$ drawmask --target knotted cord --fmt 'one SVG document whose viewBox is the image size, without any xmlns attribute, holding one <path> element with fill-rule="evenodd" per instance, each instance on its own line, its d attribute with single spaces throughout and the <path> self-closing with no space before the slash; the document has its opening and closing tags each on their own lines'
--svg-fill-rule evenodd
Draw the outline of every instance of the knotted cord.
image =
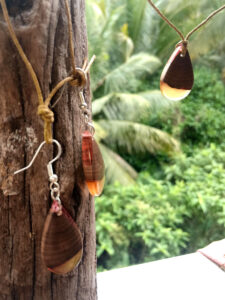
<svg viewBox="0 0 225 300">
<path fill-rule="evenodd" d="M 59 82 L 52 90 L 44 101 L 43 95 L 41 89 L 37 76 L 32 66 L 22 48 L 17 38 L 10 20 L 5 0 L 0 0 L 5 21 L 6 21 L 11 38 L 17 49 L 21 57 L 24 62 L 27 69 L 30 74 L 35 86 L 38 98 L 39 104 L 37 111 L 37 114 L 43 119 L 44 123 L 44 138 L 47 143 L 52 143 L 53 138 L 52 137 L 52 124 L 54 121 L 54 113 L 49 107 L 51 100 L 58 90 L 63 87 L 65 83 L 70 82 L 72 86 L 78 86 L 83 87 L 86 82 L 86 74 L 80 68 L 76 68 L 74 51 L 72 29 L 72 22 L 71 18 L 70 11 L 67 0 L 64 0 L 66 8 L 66 12 L 68 21 L 68 27 L 69 43 L 70 49 L 71 65 L 73 70 L 72 75 L 67 77 Z"/>
</svg>

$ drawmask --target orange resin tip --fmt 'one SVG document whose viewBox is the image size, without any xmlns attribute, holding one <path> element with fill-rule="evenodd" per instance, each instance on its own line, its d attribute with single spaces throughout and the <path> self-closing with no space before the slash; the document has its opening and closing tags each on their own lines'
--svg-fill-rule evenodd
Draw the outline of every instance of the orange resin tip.
<svg viewBox="0 0 225 300">
<path fill-rule="evenodd" d="M 105 170 L 104 163 L 101 152 L 98 145 L 95 140 L 91 133 L 89 131 L 85 131 L 82 135 L 82 162 L 85 180 L 87 186 L 91 195 L 95 196 L 99 196 L 102 192 L 104 186 Z"/>
<path fill-rule="evenodd" d="M 89 191 L 92 196 L 99 196 L 102 192 L 104 186 L 105 176 L 102 180 L 96 181 L 86 181 L 87 186 Z"/>
</svg>

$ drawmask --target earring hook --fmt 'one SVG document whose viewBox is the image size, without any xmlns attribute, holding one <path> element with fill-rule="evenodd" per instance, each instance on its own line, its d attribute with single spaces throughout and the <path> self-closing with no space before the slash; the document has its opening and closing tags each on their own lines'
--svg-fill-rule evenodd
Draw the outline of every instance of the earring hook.
<svg viewBox="0 0 225 300">
<path fill-rule="evenodd" d="M 15 175 L 28 169 L 31 167 L 39 153 L 43 146 L 46 142 L 44 140 L 39 146 L 34 155 L 32 159 L 29 164 L 25 167 L 21 169 L 14 172 L 14 176 Z M 62 148 L 60 144 L 57 140 L 53 139 L 52 142 L 56 144 L 58 148 L 58 152 L 55 158 L 54 158 L 49 162 L 47 166 L 48 170 L 48 171 L 52 170 L 52 164 L 61 156 L 62 152 Z M 53 171 L 52 172 L 53 174 Z M 50 177 L 50 174 L 49 175 Z"/>
</svg>

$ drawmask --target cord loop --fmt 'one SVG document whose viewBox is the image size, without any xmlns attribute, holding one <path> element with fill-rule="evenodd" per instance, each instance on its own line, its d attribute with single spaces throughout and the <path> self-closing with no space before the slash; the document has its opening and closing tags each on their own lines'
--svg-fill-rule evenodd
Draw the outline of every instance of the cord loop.
<svg viewBox="0 0 225 300">
<path fill-rule="evenodd" d="M 6 4 L 6 0 L 0 0 L 0 2 L 5 20 L 8 26 L 8 29 L 12 40 L 15 45 L 31 76 L 35 86 L 37 93 L 39 103 L 38 110 L 38 114 L 44 121 L 44 136 L 45 142 L 49 144 L 53 142 L 52 133 L 52 124 L 54 121 L 54 114 L 49 107 L 51 101 L 54 96 L 59 89 L 63 87 L 68 82 L 73 86 L 81 87 L 81 91 L 86 84 L 87 80 L 87 73 L 95 59 L 94 55 L 91 60 L 87 66 L 87 60 L 86 58 L 82 68 L 76 67 L 74 51 L 72 23 L 68 0 L 64 0 L 68 22 L 68 27 L 69 43 L 72 72 L 71 76 L 69 76 L 60 81 L 51 91 L 46 99 L 44 100 L 40 85 L 36 74 L 32 66 L 22 48 L 17 38 L 12 25 L 10 21 Z M 54 105 L 59 101 L 57 100 Z M 88 113 L 88 111 L 85 112 Z"/>
<path fill-rule="evenodd" d="M 176 47 L 181 46 L 182 48 L 181 55 L 183 58 L 186 54 L 188 45 L 188 40 L 182 40 L 176 44 L 175 48 L 178 48 Z"/>
<path fill-rule="evenodd" d="M 73 72 L 72 77 L 73 78 L 70 82 L 70 85 L 73 86 L 77 86 L 83 88 L 86 84 L 87 80 L 86 75 L 83 69 L 77 67 L 75 72 Z"/>
</svg>

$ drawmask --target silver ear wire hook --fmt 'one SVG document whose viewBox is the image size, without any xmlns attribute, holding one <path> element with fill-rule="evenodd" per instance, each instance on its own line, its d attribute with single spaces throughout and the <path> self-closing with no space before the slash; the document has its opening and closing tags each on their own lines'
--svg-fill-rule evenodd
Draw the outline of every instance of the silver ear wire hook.
<svg viewBox="0 0 225 300">
<path fill-rule="evenodd" d="M 57 201 L 57 206 L 54 206 L 54 213 L 55 211 L 59 217 L 62 213 L 62 207 L 60 197 L 60 187 L 58 181 L 58 177 L 53 171 L 52 164 L 60 157 L 62 153 L 62 149 L 60 144 L 57 140 L 53 139 L 52 142 L 56 144 L 58 148 L 58 152 L 56 156 L 47 164 L 47 168 L 49 177 L 50 185 L 51 197 L 53 201 Z M 25 167 L 19 170 L 14 172 L 14 175 L 24 171 L 30 168 L 38 155 L 41 149 L 46 142 L 44 140 L 39 146 L 34 155 L 30 163 Z"/>
<path fill-rule="evenodd" d="M 54 158 L 48 163 L 47 167 L 49 175 L 49 177 L 53 175 L 52 164 L 60 157 L 62 153 L 62 149 L 60 144 L 57 140 L 53 139 L 52 141 L 56 144 L 58 148 L 58 152 L 55 158 Z M 15 175 L 28 169 L 31 167 L 39 153 L 41 149 L 46 142 L 44 140 L 39 146 L 34 155 L 30 163 L 25 167 L 21 169 L 14 172 L 14 176 Z"/>
<path fill-rule="evenodd" d="M 58 160 L 62 153 L 62 149 L 60 143 L 56 140 L 53 139 L 53 141 L 58 147 L 58 153 L 55 158 L 54 158 L 47 164 L 47 168 L 50 182 L 57 181 L 58 179 L 57 175 L 56 174 L 55 175 L 53 171 L 52 164 L 57 160 Z"/>
<path fill-rule="evenodd" d="M 52 164 L 57 160 L 58 160 L 62 153 L 62 149 L 61 145 L 57 140 L 53 139 L 52 141 L 56 144 L 58 148 L 58 152 L 55 158 L 54 158 L 47 164 Z"/>
</svg>

